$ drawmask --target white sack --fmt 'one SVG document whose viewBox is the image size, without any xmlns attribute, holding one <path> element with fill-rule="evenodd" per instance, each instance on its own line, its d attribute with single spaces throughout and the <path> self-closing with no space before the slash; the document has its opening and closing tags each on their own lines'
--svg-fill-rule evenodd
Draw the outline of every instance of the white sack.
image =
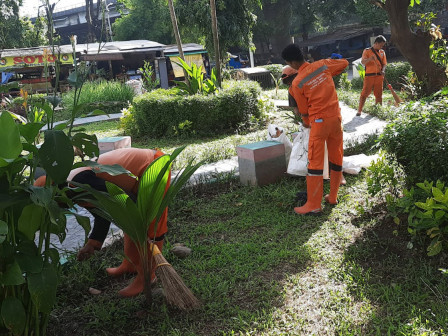
<svg viewBox="0 0 448 336">
<path fill-rule="evenodd" d="M 300 126 L 296 137 L 294 138 L 293 145 L 287 171 L 288 174 L 302 176 L 306 176 L 308 172 L 308 146 L 309 142 L 310 128 L 306 128 L 302 126 Z M 329 179 L 328 162 L 328 154 L 327 147 L 325 144 L 324 170 L 323 175 L 325 179 Z"/>
<path fill-rule="evenodd" d="M 269 124 L 268 127 L 268 133 L 267 140 L 270 140 L 280 142 L 284 144 L 285 148 L 285 152 L 286 164 L 288 165 L 290 158 L 292 148 L 292 144 L 288 137 L 287 138 L 286 133 L 284 129 L 274 124 Z"/>
<path fill-rule="evenodd" d="M 350 174 L 357 174 L 362 170 L 360 169 L 365 168 L 369 167 L 372 162 L 373 161 L 378 159 L 379 157 L 377 154 L 369 156 L 368 156 L 364 154 L 358 154 L 360 155 L 347 156 L 349 157 L 344 157 L 343 164 L 343 172 Z"/>
</svg>

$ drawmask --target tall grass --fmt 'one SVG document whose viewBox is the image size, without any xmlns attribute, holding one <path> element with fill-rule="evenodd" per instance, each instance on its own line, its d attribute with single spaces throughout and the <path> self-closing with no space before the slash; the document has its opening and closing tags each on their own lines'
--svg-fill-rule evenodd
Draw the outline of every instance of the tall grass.
<svg viewBox="0 0 448 336">
<path fill-rule="evenodd" d="M 120 82 L 112 81 L 96 81 L 94 82 L 88 82 L 84 84 L 79 101 L 80 104 L 89 104 L 85 107 L 83 112 L 87 113 L 94 110 L 99 107 L 107 113 L 117 113 L 130 102 L 132 102 L 135 94 L 132 88 Z M 63 96 L 63 106 L 64 108 L 60 117 L 62 119 L 67 119 L 73 108 L 73 102 L 74 90 L 72 90 Z"/>
</svg>

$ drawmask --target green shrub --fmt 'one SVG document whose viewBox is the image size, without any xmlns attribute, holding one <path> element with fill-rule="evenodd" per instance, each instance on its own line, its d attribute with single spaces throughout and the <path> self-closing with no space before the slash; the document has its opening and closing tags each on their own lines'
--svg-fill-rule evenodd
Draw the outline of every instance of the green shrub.
<svg viewBox="0 0 448 336">
<path fill-rule="evenodd" d="M 352 89 L 357 90 L 361 90 L 363 87 L 363 78 L 359 77 L 353 77 L 351 81 L 351 85 Z"/>
<path fill-rule="evenodd" d="M 405 79 L 408 75 L 408 74 L 411 70 L 411 65 L 407 62 L 397 62 L 395 63 L 391 63 L 387 65 L 386 72 L 386 80 L 396 89 L 400 89 L 403 85 L 405 83 Z"/>
<path fill-rule="evenodd" d="M 396 156 L 398 163 L 402 165 L 409 182 L 426 180 L 433 181 L 439 179 L 443 181 L 448 181 L 448 129 L 447 125 L 448 119 L 448 96 L 444 98 L 428 102 L 423 100 L 409 103 L 401 107 L 398 112 L 398 117 L 386 127 L 380 141 L 382 147 Z"/>
<path fill-rule="evenodd" d="M 259 84 L 253 81 L 229 81 L 223 83 L 223 87 L 215 94 L 206 96 L 202 95 L 180 96 L 173 95 L 171 91 L 157 90 L 138 97 L 133 101 L 133 119 L 123 120 L 126 131 L 130 132 L 133 127 L 138 130 L 137 135 L 160 136 L 179 134 L 196 134 L 200 135 L 222 133 L 230 131 L 241 130 L 241 125 L 249 125 L 255 120 L 260 120 L 262 116 L 262 110 L 260 106 L 259 97 L 261 90 Z"/>
<path fill-rule="evenodd" d="M 132 101 L 135 95 L 135 94 L 132 88 L 122 83 L 113 81 L 99 81 L 97 82 L 89 82 L 83 85 L 79 102 L 79 104 L 87 104 L 83 112 L 87 113 L 99 107 L 105 112 L 109 114 L 112 113 L 118 113 Z M 72 90 L 63 96 L 64 115 L 69 116 L 73 108 L 73 102 L 74 90 Z M 101 103 L 107 103 L 102 105 Z"/>
<path fill-rule="evenodd" d="M 444 250 L 448 250 L 448 189 L 442 181 L 432 182 L 425 181 L 422 183 L 416 183 L 417 188 L 412 188 L 403 192 L 404 196 L 398 199 L 395 205 L 395 209 L 398 214 L 403 213 L 407 215 L 408 232 L 412 235 L 418 237 L 426 238 L 427 244 L 427 255 L 432 256 L 436 255 Z M 400 222 L 399 215 L 395 219 L 396 224 Z"/>
<path fill-rule="evenodd" d="M 46 94 L 31 94 L 33 95 L 29 95 L 27 99 L 28 105 L 32 105 L 36 103 L 42 103 L 45 101 L 44 97 L 46 97 Z M 22 105 L 24 102 L 24 98 L 23 98 L 20 96 L 13 99 L 12 102 L 15 105 Z"/>
</svg>

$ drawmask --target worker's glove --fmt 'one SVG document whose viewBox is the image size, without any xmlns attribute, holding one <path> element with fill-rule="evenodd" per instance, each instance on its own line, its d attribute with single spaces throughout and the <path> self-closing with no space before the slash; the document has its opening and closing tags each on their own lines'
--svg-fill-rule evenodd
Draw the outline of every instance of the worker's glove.
<svg viewBox="0 0 448 336">
<path fill-rule="evenodd" d="M 102 242 L 95 240 L 91 239 L 90 238 L 84 247 L 83 247 L 78 251 L 77 258 L 78 261 L 84 261 L 88 259 L 94 255 L 95 250 L 100 250 L 102 246 Z"/>
</svg>

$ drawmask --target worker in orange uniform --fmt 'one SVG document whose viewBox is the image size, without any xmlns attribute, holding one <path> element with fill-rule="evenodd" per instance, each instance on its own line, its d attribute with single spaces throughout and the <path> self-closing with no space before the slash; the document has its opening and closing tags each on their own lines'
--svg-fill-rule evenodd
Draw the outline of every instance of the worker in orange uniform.
<svg viewBox="0 0 448 336">
<path fill-rule="evenodd" d="M 385 36 L 380 35 L 375 38 L 373 47 L 365 49 L 363 52 L 361 62 L 365 67 L 365 75 L 362 92 L 361 92 L 357 116 L 360 116 L 366 100 L 372 91 L 373 88 L 375 99 L 375 103 L 381 105 L 382 103 L 383 83 L 387 61 L 385 51 L 382 49 L 386 43 Z"/>
<path fill-rule="evenodd" d="M 289 44 L 282 52 L 282 57 L 288 65 L 297 70 L 298 74 L 292 84 L 290 91 L 298 105 L 304 125 L 311 127 L 308 151 L 307 200 L 304 206 L 293 208 L 297 214 L 317 214 L 322 211 L 321 204 L 323 193 L 323 173 L 325 149 L 325 142 L 327 142 L 330 173 L 330 194 L 325 196 L 326 203 L 337 204 L 337 196 L 342 175 L 343 151 L 343 142 L 342 119 L 336 90 L 332 77 L 341 73 L 349 65 L 346 59 L 326 59 L 317 61 L 313 63 L 309 63 L 304 60 L 304 56 L 299 46 L 295 44 Z"/>
<path fill-rule="evenodd" d="M 103 165 L 112 165 L 117 164 L 128 170 L 134 175 L 140 178 L 148 166 L 156 159 L 164 154 L 160 151 L 148 149 L 128 148 L 124 148 L 108 152 L 100 155 L 97 162 Z M 135 201 L 137 198 L 138 187 L 139 183 L 137 179 L 125 174 L 114 176 L 104 173 L 100 173 L 96 174 L 90 167 L 83 167 L 72 170 L 67 179 L 68 182 L 72 181 L 83 184 L 87 184 L 97 190 L 107 192 L 105 181 L 112 182 L 121 188 Z M 119 291 L 119 294 L 124 297 L 131 297 L 143 292 L 144 286 L 144 277 L 142 264 L 136 247 L 128 235 L 124 233 L 124 251 L 125 257 L 119 267 L 106 269 L 109 275 L 118 276 L 127 273 L 137 273 L 136 277 L 129 286 Z M 77 256 L 80 261 L 86 260 L 92 256 L 96 250 L 100 250 L 109 230 L 110 225 L 109 221 L 93 213 L 94 219 L 94 224 L 88 240 L 85 246 L 80 249 Z M 154 234 L 154 223 L 151 223 L 148 232 L 148 238 L 152 240 L 162 252 L 164 237 L 167 231 L 167 210 L 166 208 L 157 226 L 156 233 Z M 45 175 L 36 180 L 35 185 L 40 186 L 45 185 Z M 152 262 L 153 267 L 151 279 L 155 280 L 155 262 Z M 169 181 L 166 187 L 169 188 Z"/>
</svg>

